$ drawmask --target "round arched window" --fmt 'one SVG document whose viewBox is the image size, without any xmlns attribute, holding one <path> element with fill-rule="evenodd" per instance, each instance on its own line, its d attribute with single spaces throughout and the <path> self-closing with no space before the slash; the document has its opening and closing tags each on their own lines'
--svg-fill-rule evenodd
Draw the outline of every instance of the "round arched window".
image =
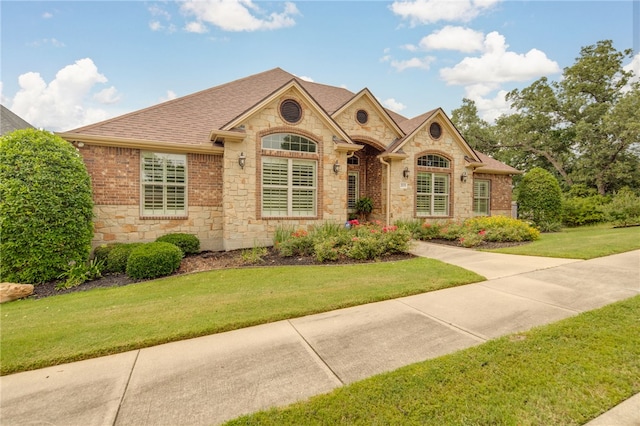
<svg viewBox="0 0 640 426">
<path fill-rule="evenodd" d="M 281 103 L 280 108 L 280 114 L 284 120 L 290 123 L 296 123 L 301 120 L 302 114 L 302 108 L 300 104 L 296 101 L 291 99 L 287 99 Z"/>
<path fill-rule="evenodd" d="M 437 139 L 442 135 L 442 129 L 439 123 L 431 123 L 429 131 L 432 138 Z"/>
<path fill-rule="evenodd" d="M 367 123 L 368 119 L 368 113 L 364 110 L 358 110 L 356 114 L 356 118 L 359 123 L 364 125 L 365 124 Z"/>
</svg>

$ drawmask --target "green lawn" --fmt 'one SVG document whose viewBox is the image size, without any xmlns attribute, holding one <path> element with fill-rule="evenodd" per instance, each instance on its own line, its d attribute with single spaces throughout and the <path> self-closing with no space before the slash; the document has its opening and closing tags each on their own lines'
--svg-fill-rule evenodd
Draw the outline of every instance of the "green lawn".
<svg viewBox="0 0 640 426">
<path fill-rule="evenodd" d="M 640 296 L 633 298 L 550 325 L 491 341 L 475 347 L 370 378 L 288 407 L 254 414 L 231 421 L 229 425 L 331 425 L 336 424 L 389 425 L 581 425 L 640 391 Z"/>
<path fill-rule="evenodd" d="M 481 281 L 483 277 L 469 271 L 431 259 L 417 258 L 405 261 L 337 266 L 308 266 L 230 269 L 172 277 L 116 288 L 98 289 L 35 300 L 21 300 L 0 306 L 2 332 L 0 338 L 2 375 L 150 346 L 290 318 Z"/>
<path fill-rule="evenodd" d="M 542 234 L 539 240 L 520 246 L 487 251 L 511 254 L 578 259 L 589 259 L 640 249 L 640 227 L 613 228 L 609 224 L 589 227 L 567 228 L 561 232 Z"/>
</svg>

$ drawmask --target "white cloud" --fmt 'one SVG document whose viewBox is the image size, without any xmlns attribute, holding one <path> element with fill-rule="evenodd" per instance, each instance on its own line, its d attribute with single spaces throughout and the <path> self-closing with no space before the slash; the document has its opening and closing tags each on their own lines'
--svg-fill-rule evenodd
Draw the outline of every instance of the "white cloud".
<svg viewBox="0 0 640 426">
<path fill-rule="evenodd" d="M 505 42 L 505 37 L 495 31 L 487 34 L 484 43 L 484 53 L 479 57 L 467 57 L 451 68 L 444 68 L 440 70 L 440 76 L 450 85 L 469 85 L 479 83 L 500 83 L 514 81 L 523 81 L 542 76 L 561 72 L 558 63 L 546 57 L 545 53 L 537 49 L 532 49 L 524 55 L 513 52 L 507 51 L 508 46 Z"/>
<path fill-rule="evenodd" d="M 416 57 L 410 59 L 401 61 L 395 60 L 391 60 L 391 66 L 395 68 L 399 73 L 407 69 L 414 68 L 429 70 L 432 62 L 436 60 L 434 57 L 415 58 Z"/>
<path fill-rule="evenodd" d="M 632 59 L 630 63 L 623 67 L 624 70 L 629 72 L 633 72 L 635 76 L 633 76 L 631 81 L 636 82 L 640 81 L 640 53 L 637 53 Z"/>
<path fill-rule="evenodd" d="M 206 25 L 199 21 L 194 21 L 186 24 L 185 29 L 187 32 L 201 34 L 208 32 Z"/>
<path fill-rule="evenodd" d="M 171 90 L 167 90 L 166 94 L 167 95 L 162 97 L 158 100 L 161 102 L 164 102 L 175 99 L 177 98 L 177 94 L 173 91 Z"/>
<path fill-rule="evenodd" d="M 477 51 L 483 50 L 484 43 L 484 33 L 467 28 L 456 26 L 446 26 L 442 29 L 422 38 L 419 44 L 422 49 L 429 50 L 453 50 L 467 53 Z"/>
<path fill-rule="evenodd" d="M 65 44 L 55 38 L 44 38 L 27 44 L 32 47 L 39 47 L 45 45 L 50 45 L 54 47 L 59 47 L 57 48 L 65 47 Z"/>
<path fill-rule="evenodd" d="M 149 24 L 149 28 L 153 31 L 160 31 L 165 28 L 163 24 L 158 21 L 150 21 Z"/>
<path fill-rule="evenodd" d="M 13 98 L 11 110 L 35 126 L 45 128 L 49 130 L 66 130 L 108 118 L 108 113 L 103 109 L 89 106 L 92 100 L 102 103 L 107 102 L 116 102 L 119 97 L 118 92 L 112 87 L 101 91 L 91 96 L 92 89 L 97 85 L 108 82 L 107 78 L 99 72 L 93 61 L 89 58 L 84 58 L 59 70 L 53 80 L 48 85 L 38 72 L 28 72 L 19 76 L 18 81 L 20 89 Z"/>
<path fill-rule="evenodd" d="M 102 104 L 113 104 L 119 102 L 121 98 L 120 94 L 114 86 L 110 87 L 102 90 L 94 95 L 93 98 L 96 101 Z"/>
<path fill-rule="evenodd" d="M 468 22 L 495 6 L 500 0 L 405 0 L 401 1 L 396 1 L 389 6 L 392 12 L 404 19 L 409 20 L 412 26 L 420 24 L 431 24 L 439 21 L 460 22 Z"/>
<path fill-rule="evenodd" d="M 405 105 L 400 102 L 399 102 L 393 98 L 385 99 L 382 103 L 385 107 L 393 111 L 398 113 L 406 108 L 406 105 Z"/>
<path fill-rule="evenodd" d="M 273 30 L 296 25 L 293 16 L 300 14 L 294 3 L 284 2 L 284 10 L 280 13 L 273 12 L 269 14 L 265 12 L 255 3 L 251 0 L 186 0 L 181 6 L 181 11 L 188 15 L 194 15 L 197 21 L 209 23 L 226 31 L 244 31 Z"/>
<path fill-rule="evenodd" d="M 54 15 L 50 12 L 46 12 L 42 14 L 42 18 L 45 19 L 49 19 L 53 18 Z"/>
<path fill-rule="evenodd" d="M 418 50 L 418 46 L 411 44 L 404 44 L 406 45 L 402 45 L 401 48 L 402 49 L 412 52 L 414 52 Z"/>
<path fill-rule="evenodd" d="M 505 90 L 498 90 L 496 94 L 492 97 L 487 96 L 501 87 L 497 84 L 475 84 L 465 87 L 465 97 L 474 101 L 478 110 L 480 118 L 490 123 L 494 122 L 498 117 L 504 114 L 510 114 L 513 112 L 510 108 L 510 104 L 505 99 L 505 97 L 508 92 Z"/>
<path fill-rule="evenodd" d="M 311 77 L 305 76 L 301 76 L 297 77 L 304 81 L 310 82 L 314 82 L 314 81 Z"/>
</svg>

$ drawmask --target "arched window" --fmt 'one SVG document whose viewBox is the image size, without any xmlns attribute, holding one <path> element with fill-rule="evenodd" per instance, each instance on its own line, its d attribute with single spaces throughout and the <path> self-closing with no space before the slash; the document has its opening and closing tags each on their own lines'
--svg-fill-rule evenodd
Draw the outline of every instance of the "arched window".
<svg viewBox="0 0 640 426">
<path fill-rule="evenodd" d="M 266 136 L 262 138 L 262 148 L 267 149 L 302 152 L 315 153 L 317 152 L 317 148 L 316 143 L 307 138 L 299 135 L 284 133 L 274 133 Z"/>
<path fill-rule="evenodd" d="M 262 137 L 262 148 L 284 152 L 263 155 L 261 167 L 262 173 L 262 217 L 313 217 L 317 215 L 317 156 L 313 155 L 302 158 L 293 158 L 284 151 L 314 154 L 318 151 L 316 143 L 305 137 L 293 134 L 283 133 L 276 133 Z"/>
<path fill-rule="evenodd" d="M 435 154 L 429 154 L 418 157 L 417 161 L 416 184 L 416 215 L 420 217 L 439 216 L 449 216 L 450 206 L 450 192 L 451 174 L 450 170 L 451 164 L 450 160 L 442 156 Z"/>
<path fill-rule="evenodd" d="M 428 154 L 418 158 L 417 163 L 418 166 L 430 167 L 441 168 L 450 168 L 450 161 L 446 158 L 439 155 L 433 154 Z"/>
</svg>

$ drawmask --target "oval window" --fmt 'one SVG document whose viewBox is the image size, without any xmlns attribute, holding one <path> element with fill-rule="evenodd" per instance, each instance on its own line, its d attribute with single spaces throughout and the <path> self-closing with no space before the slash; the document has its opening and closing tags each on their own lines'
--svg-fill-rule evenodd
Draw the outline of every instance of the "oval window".
<svg viewBox="0 0 640 426">
<path fill-rule="evenodd" d="M 366 124 L 368 120 L 368 113 L 364 110 L 358 110 L 356 115 L 357 121 L 361 124 Z"/>
<path fill-rule="evenodd" d="M 300 105 L 296 100 L 289 99 L 282 102 L 280 106 L 280 114 L 284 120 L 290 123 L 296 123 L 301 120 L 302 114 L 302 109 Z"/>
<path fill-rule="evenodd" d="M 429 131 L 432 138 L 437 139 L 442 135 L 442 129 L 439 123 L 431 123 Z"/>
</svg>

